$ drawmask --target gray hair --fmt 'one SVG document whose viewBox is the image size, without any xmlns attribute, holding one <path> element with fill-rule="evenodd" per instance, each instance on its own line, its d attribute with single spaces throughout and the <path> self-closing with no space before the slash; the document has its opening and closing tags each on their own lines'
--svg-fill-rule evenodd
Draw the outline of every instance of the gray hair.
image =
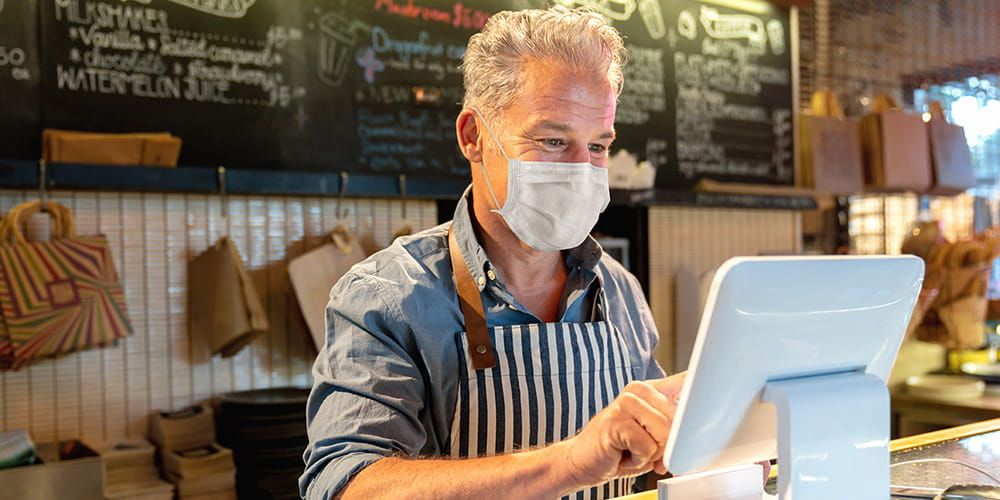
<svg viewBox="0 0 1000 500">
<path fill-rule="evenodd" d="M 499 120 L 499 114 L 508 108 L 518 94 L 524 80 L 521 68 L 524 62 L 533 59 L 563 64 L 570 68 L 606 73 L 609 83 L 616 93 L 620 94 L 623 84 L 622 66 L 625 62 L 626 53 L 622 36 L 597 13 L 584 9 L 570 9 L 558 5 L 545 10 L 503 11 L 491 16 L 481 31 L 470 38 L 462 64 L 465 92 L 463 105 L 490 115 L 492 120 Z"/>
</svg>

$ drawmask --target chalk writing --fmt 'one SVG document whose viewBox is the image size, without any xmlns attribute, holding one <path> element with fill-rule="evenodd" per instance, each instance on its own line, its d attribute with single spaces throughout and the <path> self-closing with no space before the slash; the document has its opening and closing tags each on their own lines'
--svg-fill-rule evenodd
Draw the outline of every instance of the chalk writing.
<svg viewBox="0 0 1000 500">
<path fill-rule="evenodd" d="M 631 63 L 624 66 L 625 83 L 619 102 L 616 114 L 616 123 L 623 124 L 641 125 L 649 122 L 650 113 L 663 112 L 666 108 L 666 100 L 664 84 L 663 61 L 663 49 L 627 45 Z"/>
<path fill-rule="evenodd" d="M 791 81 L 788 68 L 780 68 L 750 63 L 739 64 L 726 58 L 676 52 L 674 56 L 675 71 L 678 83 L 695 86 L 713 88 L 727 93 L 754 96 L 761 94 L 764 85 L 786 85 Z"/>
<path fill-rule="evenodd" d="M 468 167 L 457 163 L 451 163 L 455 159 L 432 157 L 430 151 L 437 151 L 455 144 L 454 129 L 454 116 L 449 112 L 441 110 L 384 110 L 360 106 L 356 115 L 356 124 L 360 145 L 359 164 L 367 166 L 377 172 L 398 172 L 406 169 L 415 170 L 430 168 L 446 169 L 453 173 L 461 173 Z"/>
<path fill-rule="evenodd" d="M 56 89 L 67 92 L 79 92 L 243 106 L 287 107 L 295 100 L 305 96 L 305 87 L 291 83 L 284 70 L 287 50 L 301 50 L 302 30 L 281 26 L 269 26 L 259 39 L 171 29 L 167 12 L 156 8 L 88 0 L 54 0 L 54 19 L 65 27 L 70 46 L 65 57 L 54 66 Z M 205 0 L 176 0 L 179 4 L 212 14 L 227 17 L 240 17 L 254 4 L 254 0 L 209 1 Z"/>
<path fill-rule="evenodd" d="M 678 33 L 689 40 L 694 40 L 697 36 L 697 22 L 693 14 L 689 10 L 684 10 L 679 14 L 678 21 Z"/>
<path fill-rule="evenodd" d="M 767 92 L 790 86 L 791 76 L 788 66 L 775 64 L 772 59 L 766 59 L 768 41 L 774 54 L 784 52 L 784 26 L 777 20 L 765 21 L 754 15 L 739 13 L 724 13 L 713 7 L 699 6 L 697 21 L 691 9 L 683 10 L 677 16 L 677 41 L 672 59 L 677 91 L 675 104 L 676 146 L 677 169 L 683 178 L 694 179 L 703 177 L 759 179 L 785 183 L 791 181 L 793 172 L 791 110 L 767 102 Z M 697 38 L 702 30 L 705 36 Z"/>
<path fill-rule="evenodd" d="M 592 10 L 600 14 L 609 19 L 617 21 L 625 21 L 629 20 L 636 9 L 636 0 L 556 0 L 556 3 L 569 7 L 583 6 Z"/>
<path fill-rule="evenodd" d="M 0 45 L 0 69 L 10 67 L 10 75 L 13 80 L 20 81 L 26 81 L 31 80 L 31 73 L 29 69 L 24 67 L 27 57 L 24 49 L 19 47 L 9 47 Z"/>
<path fill-rule="evenodd" d="M 0 84 L 6 79 L 6 75 L 15 82 L 27 82 L 32 80 L 32 69 L 35 65 L 34 58 L 34 51 L 28 52 L 32 49 L 31 38 L 20 26 L 23 22 L 19 17 L 19 7 L 23 8 L 23 5 L 13 4 L 5 14 L 5 0 L 0 0 L 0 17 L 7 18 L 2 21 L 13 21 L 14 26 L 6 27 L 0 21 Z M 24 85 L 16 85 L 12 88 L 24 89 Z M 0 85 L 0 93 L 7 90 Z M 10 106 L 12 102 L 9 98 L 6 104 Z M 11 113 L 10 108 L 4 112 Z"/>
<path fill-rule="evenodd" d="M 374 83 L 376 72 L 384 71 L 385 67 L 384 63 L 375 56 L 374 50 L 370 47 L 369 47 L 360 52 L 362 53 L 356 57 L 357 64 L 364 69 L 363 75 L 365 80 L 368 84 Z"/>
<path fill-rule="evenodd" d="M 784 28 L 780 21 L 773 19 L 767 22 L 766 27 L 773 54 L 782 55 L 785 51 Z"/>
<path fill-rule="evenodd" d="M 395 37 L 382 26 L 373 26 L 371 30 L 371 49 L 383 68 L 407 73 L 407 78 L 417 81 L 424 81 L 428 78 L 438 81 L 443 81 L 450 75 L 460 74 L 459 66 L 465 51 L 465 45 L 446 43 L 434 40 L 429 32 L 425 30 L 419 31 L 414 38 L 406 39 Z M 375 64 L 371 61 L 366 60 L 364 64 Z M 374 74 L 368 84 L 374 83 Z M 363 63 L 359 60 L 359 65 Z"/>
<path fill-rule="evenodd" d="M 773 110 L 773 131 L 775 140 L 772 161 L 776 169 L 776 174 L 779 179 L 784 181 L 793 179 L 794 169 L 792 154 L 792 113 L 790 109 L 779 109 Z"/>
<path fill-rule="evenodd" d="M 490 15 L 489 13 L 469 7 L 460 2 L 454 3 L 450 9 L 419 5 L 413 0 L 406 0 L 404 4 L 398 0 L 375 0 L 374 7 L 375 12 L 383 11 L 389 14 L 417 20 L 441 23 L 450 25 L 454 27 L 472 30 L 479 30 L 484 26 Z"/>
<path fill-rule="evenodd" d="M 381 84 L 383 85 L 362 87 L 355 90 L 354 97 L 355 102 L 362 104 L 385 104 L 394 105 L 414 103 L 414 87 L 406 85 Z M 423 92 L 436 94 L 438 102 L 447 103 L 457 103 L 462 100 L 464 93 L 463 87 L 457 86 L 429 86 L 425 85 L 420 88 Z"/>
<path fill-rule="evenodd" d="M 24 64 L 26 57 L 24 49 L 17 47 L 13 47 L 9 48 L 5 46 L 0 46 L 0 67 L 9 66 L 20 66 Z"/>
<path fill-rule="evenodd" d="M 722 39 L 746 39 L 750 45 L 761 46 L 766 42 L 763 22 L 758 18 L 750 15 L 738 14 L 720 14 L 718 10 L 710 7 L 702 6 L 700 10 L 700 20 L 708 35 L 713 38 Z"/>
<path fill-rule="evenodd" d="M 125 29 L 135 32 L 160 33 L 168 31 L 167 15 L 164 11 L 152 8 L 127 5 L 119 5 L 101 2 L 87 2 L 87 0 L 54 0 L 54 14 L 57 21 L 64 21 L 69 23 L 88 26 L 92 25 L 102 29 Z"/>
<path fill-rule="evenodd" d="M 667 166 L 669 162 L 669 144 L 667 140 L 655 137 L 647 139 L 646 148 L 646 160 L 652 165 L 657 168 L 659 168 Z"/>
<path fill-rule="evenodd" d="M 172 2 L 181 5 L 206 13 L 222 17 L 233 18 L 241 18 L 245 16 L 247 12 L 254 4 L 257 0 L 169 0 Z M 150 0 L 143 0 L 145 4 Z"/>
</svg>

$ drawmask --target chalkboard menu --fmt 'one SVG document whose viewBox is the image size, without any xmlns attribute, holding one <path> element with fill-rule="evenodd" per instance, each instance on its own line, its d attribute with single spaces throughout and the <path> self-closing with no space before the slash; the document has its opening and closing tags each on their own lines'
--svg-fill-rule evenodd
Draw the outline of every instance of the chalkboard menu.
<svg viewBox="0 0 1000 500">
<path fill-rule="evenodd" d="M 617 148 L 623 148 L 658 167 L 657 186 L 677 188 L 691 187 L 701 179 L 770 184 L 792 184 L 794 180 L 792 67 L 789 11 L 754 2 L 755 12 L 740 11 L 712 3 L 689 0 L 640 0 L 636 2 L 595 2 L 605 6 L 618 5 L 623 10 L 606 14 L 616 19 L 615 26 L 625 34 L 630 59 L 625 68 L 625 86 L 616 115 Z"/>
<path fill-rule="evenodd" d="M 7 155 L 22 158 L 38 158 L 40 151 L 40 116 L 41 110 L 37 28 L 36 23 L 25 21 L 37 19 L 37 5 L 35 0 L 0 0 L 0 151 Z"/>
<path fill-rule="evenodd" d="M 45 127 L 108 131 L 170 131 L 184 139 L 181 164 L 301 170 L 341 170 L 439 176 L 468 176 L 468 166 L 455 145 L 454 121 L 463 93 L 459 67 L 468 39 L 498 10 L 545 7 L 544 0 L 38 0 Z M 617 117 L 618 145 L 657 166 L 660 186 L 689 187 L 702 178 L 777 184 L 792 183 L 792 149 L 791 32 L 788 12 L 759 2 L 754 12 L 738 11 L 718 4 L 691 0 L 555 0 L 570 7 L 587 6 L 602 14 L 626 36 L 630 57 Z"/>
</svg>

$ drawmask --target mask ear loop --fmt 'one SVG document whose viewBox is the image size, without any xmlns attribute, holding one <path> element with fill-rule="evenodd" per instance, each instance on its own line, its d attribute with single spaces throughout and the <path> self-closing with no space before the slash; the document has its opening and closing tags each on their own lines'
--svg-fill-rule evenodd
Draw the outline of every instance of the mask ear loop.
<svg viewBox="0 0 1000 500">
<path fill-rule="evenodd" d="M 489 210 L 492 212 L 501 215 L 500 206 L 488 174 L 485 168 L 484 161 L 481 160 L 479 163 L 481 171 L 486 182 L 489 191 L 494 202 L 495 208 Z M 497 139 L 491 128 L 478 110 L 474 108 L 470 108 L 476 115 L 484 126 L 493 142 L 497 145 L 505 159 L 510 160 L 503 147 Z"/>
</svg>

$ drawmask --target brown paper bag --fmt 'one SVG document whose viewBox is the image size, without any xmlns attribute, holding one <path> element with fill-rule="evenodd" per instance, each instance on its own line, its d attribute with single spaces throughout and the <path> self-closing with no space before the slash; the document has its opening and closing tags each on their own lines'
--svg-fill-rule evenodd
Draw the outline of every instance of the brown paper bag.
<svg viewBox="0 0 1000 500">
<path fill-rule="evenodd" d="M 985 333 L 985 324 L 988 302 L 986 291 L 990 269 L 988 265 L 954 268 L 940 268 L 930 263 L 927 272 L 938 275 L 938 294 L 923 318 L 922 324 L 916 328 L 916 338 L 921 341 L 937 343 L 951 349 L 972 349 L 982 345 Z"/>
<path fill-rule="evenodd" d="M 933 193 L 947 195 L 962 193 L 976 185 L 976 179 L 970 151 L 966 139 L 963 127 L 951 124 L 946 121 L 940 102 L 933 101 L 930 106 L 931 119 L 928 123 L 928 130 L 934 178 Z"/>
<path fill-rule="evenodd" d="M 930 156 L 930 147 L 925 124 L 919 115 L 902 112 L 889 96 L 877 96 L 873 108 L 874 112 L 867 115 L 861 120 L 861 137 L 865 160 L 865 182 L 868 189 L 879 191 L 910 191 L 920 193 L 928 192 L 933 183 Z"/>
<path fill-rule="evenodd" d="M 863 164 L 858 120 L 845 119 L 837 98 L 831 91 L 819 90 L 812 96 L 811 115 L 802 115 L 800 123 L 800 166 L 799 185 L 822 193 L 837 194 L 849 194 L 862 192 L 864 187 Z"/>
<path fill-rule="evenodd" d="M 269 329 L 269 322 L 261 300 L 235 246 L 228 237 L 225 237 L 189 263 L 189 293 L 192 335 L 204 339 L 213 354 L 221 354 L 225 357 L 230 357 L 252 341 L 256 334 Z"/>
<path fill-rule="evenodd" d="M 357 239 L 343 226 L 339 226 L 331 233 L 331 241 L 289 262 L 289 274 L 301 310 L 317 350 L 323 349 L 326 339 L 325 312 L 333 285 L 355 264 L 363 260 L 366 256 Z"/>
<path fill-rule="evenodd" d="M 55 162 L 112 165 L 138 165 L 172 167 L 177 166 L 182 140 L 166 132 L 156 133 L 126 133 L 120 134 L 83 132 L 52 129 L 44 129 L 43 134 L 43 157 L 48 161 Z"/>
</svg>

